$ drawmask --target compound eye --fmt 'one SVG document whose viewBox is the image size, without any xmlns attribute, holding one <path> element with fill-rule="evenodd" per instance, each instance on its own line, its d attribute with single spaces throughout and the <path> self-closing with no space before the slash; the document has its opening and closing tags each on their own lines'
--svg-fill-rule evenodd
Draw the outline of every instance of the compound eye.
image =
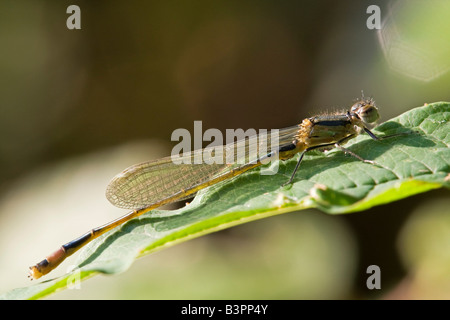
<svg viewBox="0 0 450 320">
<path fill-rule="evenodd" d="M 364 123 L 372 123 L 378 120 L 379 118 L 379 114 L 377 109 L 374 105 L 370 104 L 369 105 L 365 105 L 360 107 L 356 112 Z"/>
</svg>

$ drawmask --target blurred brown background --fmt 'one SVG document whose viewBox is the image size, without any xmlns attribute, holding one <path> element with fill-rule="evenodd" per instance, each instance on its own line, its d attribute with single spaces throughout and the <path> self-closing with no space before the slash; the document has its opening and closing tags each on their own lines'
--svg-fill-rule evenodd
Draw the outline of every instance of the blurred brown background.
<svg viewBox="0 0 450 320">
<path fill-rule="evenodd" d="M 102 192 L 112 176 L 133 163 L 169 155 L 174 142 L 169 141 L 172 131 L 178 128 L 193 129 L 193 120 L 203 120 L 203 130 L 210 128 L 280 128 L 296 124 L 306 117 L 322 111 L 346 108 L 362 93 L 375 97 L 384 121 L 425 103 L 450 100 L 450 5 L 444 1 L 431 1 L 425 5 L 420 1 L 278 1 L 1 1 L 0 6 L 0 231 L 1 292 L 29 284 L 26 279 L 27 268 L 64 242 L 123 213 L 109 206 Z M 54 298 L 265 298 L 269 299 L 326 298 L 446 298 L 450 297 L 449 264 L 450 241 L 445 228 L 440 239 L 435 226 L 450 226 L 448 192 L 440 190 L 347 216 L 329 216 L 313 211 L 270 218 L 198 239 L 140 260 L 125 274 L 113 277 L 97 277 L 82 283 L 81 290 L 67 290 Z M 366 268 L 372 264 L 380 266 L 382 273 L 382 290 L 369 291 L 366 287 Z M 367 6 L 379 5 L 384 23 L 381 33 L 367 28 Z M 81 8 L 81 30 L 68 30 L 66 9 L 73 3 Z M 437 239 L 429 242 L 428 231 Z"/>
</svg>

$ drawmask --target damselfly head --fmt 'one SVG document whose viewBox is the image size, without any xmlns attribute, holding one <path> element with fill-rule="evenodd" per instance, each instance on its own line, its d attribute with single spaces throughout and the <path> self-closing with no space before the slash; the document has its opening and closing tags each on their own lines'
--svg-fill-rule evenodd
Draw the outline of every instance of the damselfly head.
<svg viewBox="0 0 450 320">
<path fill-rule="evenodd" d="M 378 120 L 380 116 L 379 115 L 378 110 L 373 99 L 369 98 L 364 98 L 358 101 L 352 106 L 350 111 L 355 114 L 360 118 L 362 122 L 367 123 L 373 123 Z"/>
</svg>

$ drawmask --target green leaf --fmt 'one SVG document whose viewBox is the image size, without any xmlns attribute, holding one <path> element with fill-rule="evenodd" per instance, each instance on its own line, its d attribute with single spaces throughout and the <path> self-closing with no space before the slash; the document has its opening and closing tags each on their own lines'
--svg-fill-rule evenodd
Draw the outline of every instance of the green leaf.
<svg viewBox="0 0 450 320">
<path fill-rule="evenodd" d="M 384 204 L 433 189 L 450 186 L 449 161 L 450 108 L 448 103 L 438 102 L 414 109 L 377 127 L 373 132 L 380 136 L 403 132 L 415 132 L 376 142 L 366 135 L 362 135 L 350 141 L 345 147 L 364 158 L 376 161 L 376 165 L 361 162 L 337 149 L 326 153 L 312 152 L 305 157 L 292 185 L 281 187 L 289 178 L 297 162 L 297 157 L 285 162 L 274 162 L 269 169 L 278 172 L 273 175 L 261 175 L 259 169 L 248 172 L 232 180 L 202 190 L 191 203 L 182 209 L 171 211 L 156 210 L 132 220 L 91 242 L 79 253 L 76 270 L 59 278 L 42 282 L 25 288 L 18 288 L 0 296 L 4 299 L 37 299 L 72 285 L 74 281 L 82 280 L 99 273 L 113 274 L 125 271 L 137 258 L 196 237 L 247 222 L 279 214 L 311 208 L 315 208 L 331 214 L 338 214 L 362 211 L 374 206 Z"/>
</svg>

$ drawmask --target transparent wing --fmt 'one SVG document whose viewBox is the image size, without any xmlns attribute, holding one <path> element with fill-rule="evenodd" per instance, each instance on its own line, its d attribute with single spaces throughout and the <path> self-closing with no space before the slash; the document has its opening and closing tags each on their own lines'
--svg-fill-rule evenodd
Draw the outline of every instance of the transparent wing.
<svg viewBox="0 0 450 320">
<path fill-rule="evenodd" d="M 260 165 L 260 160 L 272 152 L 277 152 L 281 146 L 292 143 L 298 131 L 298 126 L 272 131 L 268 134 L 254 135 L 242 140 L 225 145 L 210 147 L 183 154 L 179 156 L 168 157 L 131 166 L 113 178 L 106 190 L 106 198 L 117 207 L 131 209 L 141 209 L 159 202 L 167 203 L 186 199 L 193 196 L 197 191 L 210 185 L 237 175 Z"/>
</svg>

